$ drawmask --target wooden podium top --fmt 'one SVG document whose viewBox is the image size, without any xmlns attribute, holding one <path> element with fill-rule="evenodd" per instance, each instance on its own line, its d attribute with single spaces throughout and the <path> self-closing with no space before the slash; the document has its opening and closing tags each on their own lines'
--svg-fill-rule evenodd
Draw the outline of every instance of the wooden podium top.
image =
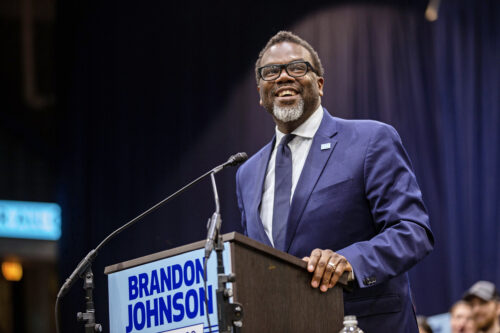
<svg viewBox="0 0 500 333">
<path fill-rule="evenodd" d="M 194 250 L 202 248 L 205 246 L 205 240 L 201 240 L 193 243 L 141 257 L 115 264 L 111 265 L 105 267 L 104 273 L 109 274 L 141 265 Z M 307 265 L 306 262 L 294 256 L 271 247 L 256 241 L 236 232 L 232 232 L 223 235 L 223 242 L 235 242 L 241 245 L 243 245 L 280 259 L 290 264 L 297 266 L 306 270 Z M 338 283 L 345 287 L 347 284 L 347 278 L 348 274 L 344 273 L 340 278 Z"/>
</svg>

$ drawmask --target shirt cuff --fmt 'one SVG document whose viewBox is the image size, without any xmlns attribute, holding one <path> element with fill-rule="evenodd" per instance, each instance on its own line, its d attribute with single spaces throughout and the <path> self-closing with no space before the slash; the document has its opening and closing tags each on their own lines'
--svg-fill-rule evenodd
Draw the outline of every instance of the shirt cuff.
<svg viewBox="0 0 500 333">
<path fill-rule="evenodd" d="M 349 272 L 348 279 L 348 281 L 353 281 L 355 280 L 354 269 L 353 270 Z"/>
</svg>

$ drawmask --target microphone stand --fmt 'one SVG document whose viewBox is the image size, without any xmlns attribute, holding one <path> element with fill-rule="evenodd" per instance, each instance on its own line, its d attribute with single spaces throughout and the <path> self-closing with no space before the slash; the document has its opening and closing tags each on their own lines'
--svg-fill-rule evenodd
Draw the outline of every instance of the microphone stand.
<svg viewBox="0 0 500 333">
<path fill-rule="evenodd" d="M 215 183 L 213 175 L 228 166 L 235 166 L 244 162 L 248 157 L 246 153 L 238 153 L 233 155 L 224 163 L 207 172 L 156 204 L 114 231 L 103 240 L 96 248 L 91 250 L 77 266 L 70 276 L 65 282 L 58 292 L 55 303 L 55 310 L 56 332 L 60 333 L 59 320 L 59 304 L 60 300 L 70 289 L 78 277 L 84 279 L 84 283 L 86 307 L 86 313 L 77 312 L 77 321 L 85 323 L 85 333 L 102 332 L 102 325 L 95 323 L 95 311 L 93 299 L 93 291 L 94 287 L 93 276 L 91 265 L 97 255 L 99 250 L 108 242 L 118 234 L 134 224 L 169 201 L 182 193 L 192 186 L 204 179 L 206 176 L 211 175 L 213 187 Z M 217 206 L 217 212 L 219 212 L 218 197 L 216 198 Z M 220 230 L 220 214 L 218 214 L 219 228 Z"/>
<path fill-rule="evenodd" d="M 85 323 L 85 333 L 102 332 L 102 325 L 95 322 L 95 311 L 93 299 L 93 293 L 94 285 L 93 274 L 90 265 L 89 265 L 85 272 L 83 287 L 85 291 L 86 295 L 85 297 L 86 301 L 86 313 L 78 312 L 77 315 L 77 321 Z"/>
<path fill-rule="evenodd" d="M 242 326 L 243 308 L 241 304 L 236 302 L 230 303 L 229 298 L 233 296 L 233 291 L 225 285 L 229 282 L 235 282 L 236 278 L 234 274 L 225 275 L 223 259 L 224 244 L 220 230 L 222 221 L 220 211 L 219 199 L 214 174 L 219 171 L 215 171 L 211 173 L 211 179 L 215 202 L 216 210 L 208 222 L 207 226 L 208 232 L 205 247 L 205 262 L 207 262 L 214 247 L 214 241 L 217 258 L 217 265 L 218 287 L 216 291 L 216 295 L 218 314 L 219 332 L 224 333 L 239 333 Z M 207 313 L 209 332 L 211 331 L 208 312 L 207 308 Z M 207 296 L 204 301 L 207 302 Z"/>
</svg>

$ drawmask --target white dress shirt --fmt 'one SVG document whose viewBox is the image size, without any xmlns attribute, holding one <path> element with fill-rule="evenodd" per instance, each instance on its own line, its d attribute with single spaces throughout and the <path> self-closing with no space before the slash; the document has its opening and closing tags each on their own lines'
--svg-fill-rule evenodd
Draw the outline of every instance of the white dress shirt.
<svg viewBox="0 0 500 333">
<path fill-rule="evenodd" d="M 319 127 L 323 117 L 323 109 L 320 105 L 309 118 L 292 132 L 295 136 L 288 144 L 292 154 L 292 185 L 290 201 L 292 201 L 293 195 L 304 165 L 312 143 L 315 134 Z M 266 233 L 274 247 L 272 233 L 273 207 L 274 203 L 275 177 L 275 171 L 276 149 L 285 134 L 279 131 L 277 125 L 275 129 L 276 136 L 275 144 L 268 164 L 264 184 L 262 199 L 260 207 L 260 216 Z"/>
</svg>

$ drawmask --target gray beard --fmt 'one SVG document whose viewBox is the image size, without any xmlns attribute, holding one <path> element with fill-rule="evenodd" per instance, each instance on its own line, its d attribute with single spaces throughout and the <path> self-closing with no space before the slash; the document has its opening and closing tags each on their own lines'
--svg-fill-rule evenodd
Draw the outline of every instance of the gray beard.
<svg viewBox="0 0 500 333">
<path fill-rule="evenodd" d="M 287 106 L 283 107 L 276 105 L 276 101 L 274 104 L 273 109 L 273 115 L 280 121 L 285 123 L 295 121 L 301 117 L 304 111 L 304 103 L 303 99 L 300 99 L 298 103 L 294 106 L 290 106 L 290 107 Z"/>
</svg>

